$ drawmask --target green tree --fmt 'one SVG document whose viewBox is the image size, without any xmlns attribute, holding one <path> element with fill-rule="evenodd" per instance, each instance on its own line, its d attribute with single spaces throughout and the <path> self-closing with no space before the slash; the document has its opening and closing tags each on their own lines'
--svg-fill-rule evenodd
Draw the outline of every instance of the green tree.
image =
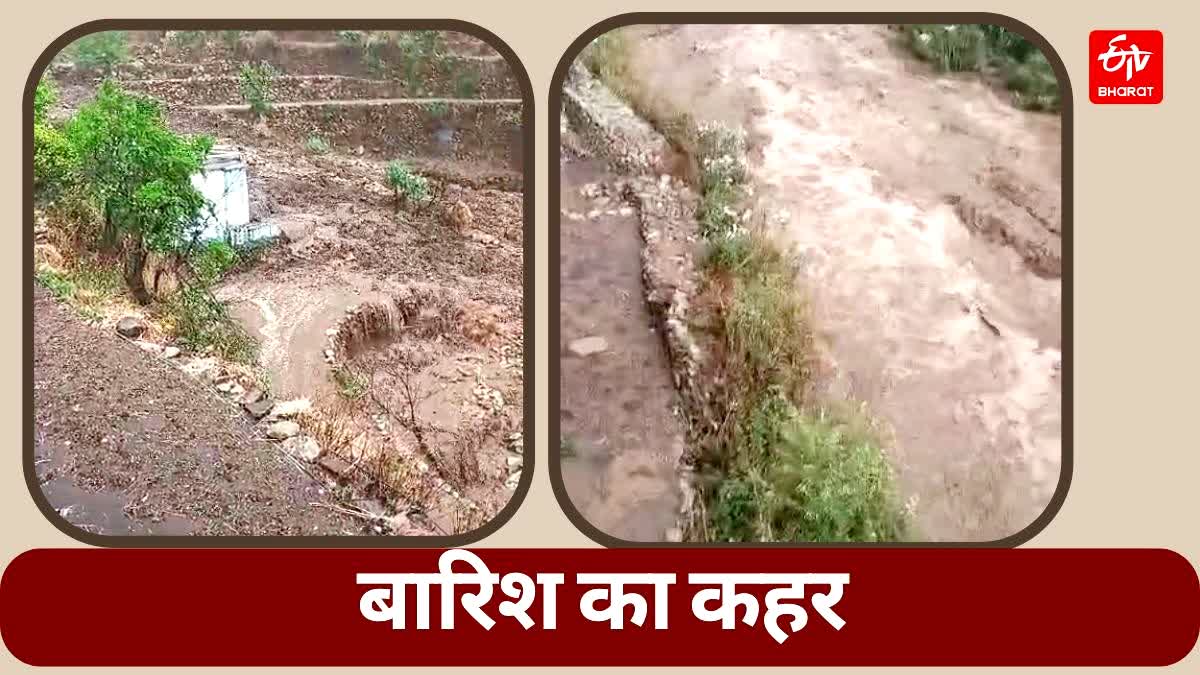
<svg viewBox="0 0 1200 675">
<path fill-rule="evenodd" d="M 37 85 L 33 104 L 34 162 L 34 183 L 35 195 L 39 202 L 53 201 L 67 189 L 75 163 L 73 151 L 60 129 L 53 125 L 48 118 L 49 109 L 56 103 L 58 96 L 56 88 L 52 80 L 43 80 Z"/>
<path fill-rule="evenodd" d="M 164 250 L 176 247 L 196 229 L 198 218 L 207 205 L 206 199 L 191 185 L 191 176 L 199 170 L 214 141 L 207 136 L 189 137 L 174 133 L 167 127 L 161 104 L 153 98 L 125 92 L 114 82 L 106 81 L 99 88 L 94 100 L 84 105 L 65 126 L 64 133 L 77 161 L 77 182 L 96 203 L 104 218 L 106 231 L 124 246 L 126 282 L 138 302 L 147 303 L 151 300 L 141 279 L 147 250 Z"/>
</svg>

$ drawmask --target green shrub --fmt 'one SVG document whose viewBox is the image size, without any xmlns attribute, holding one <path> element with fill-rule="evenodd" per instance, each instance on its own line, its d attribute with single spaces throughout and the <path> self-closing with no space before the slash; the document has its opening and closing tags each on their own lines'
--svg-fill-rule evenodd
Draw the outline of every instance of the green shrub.
<svg viewBox="0 0 1200 675">
<path fill-rule="evenodd" d="M 48 115 L 49 111 L 57 101 L 58 96 L 56 88 L 52 80 L 43 80 L 36 86 L 33 106 L 34 162 L 34 187 L 36 199 L 43 203 L 53 201 L 68 190 L 75 164 L 75 154 L 72 147 L 60 129 L 49 122 Z"/>
<path fill-rule="evenodd" d="M 261 118 L 270 113 L 274 102 L 274 82 L 279 72 L 269 63 L 264 61 L 257 64 L 244 64 L 239 74 L 239 87 L 242 98 L 249 104 L 251 112 L 256 116 Z"/>
<path fill-rule="evenodd" d="M 323 137 L 314 134 L 309 136 L 306 140 L 305 145 L 306 150 L 313 154 L 327 154 L 330 150 L 330 144 Z"/>
<path fill-rule="evenodd" d="M 481 77 L 478 71 L 472 70 L 464 70 L 456 73 L 454 85 L 455 97 L 465 99 L 473 98 L 478 94 Z"/>
<path fill-rule="evenodd" d="M 397 160 L 393 160 L 386 165 L 385 182 L 393 191 L 397 206 L 413 203 L 420 203 L 425 201 L 429 198 L 428 180 L 416 173 L 404 162 Z"/>
<path fill-rule="evenodd" d="M 412 90 L 419 89 L 422 77 L 434 66 L 440 63 L 444 55 L 444 48 L 440 34 L 434 30 L 402 31 L 395 36 L 394 45 L 399 55 L 402 76 Z"/>
<path fill-rule="evenodd" d="M 203 285 L 211 285 L 217 281 L 228 271 L 238 264 L 240 258 L 239 252 L 234 246 L 224 241 L 217 240 L 204 242 L 190 255 L 190 265 L 197 278 L 197 282 Z"/>
<path fill-rule="evenodd" d="M 64 127 L 63 132 L 74 162 L 77 186 L 102 214 L 109 235 L 125 240 L 127 282 L 136 299 L 144 303 L 150 300 L 141 281 L 146 249 L 168 250 L 176 247 L 198 228 L 198 217 L 208 201 L 192 186 L 191 176 L 199 170 L 213 142 L 210 137 L 185 137 L 168 129 L 160 102 L 148 97 L 125 92 L 113 81 L 105 81 L 98 89 L 95 99 L 83 105 Z"/>
<path fill-rule="evenodd" d="M 696 154 L 701 170 L 701 188 L 703 192 L 720 185 L 738 185 L 744 182 L 747 176 L 746 156 L 747 150 L 746 133 L 740 128 L 730 127 L 721 123 L 707 123 L 699 126 L 696 131 Z"/>
<path fill-rule="evenodd" d="M 959 72 L 963 71 L 996 72 L 1013 93 L 1014 102 L 1020 107 L 1033 110 L 1056 111 L 1061 108 L 1061 98 L 1057 77 L 1044 54 L 1023 36 L 999 26 L 989 25 L 949 25 L 919 24 L 904 27 L 905 42 L 916 55 L 943 71 Z"/>
<path fill-rule="evenodd" d="M 735 207 L 741 196 L 740 189 L 729 183 L 717 183 L 704 191 L 696 214 L 701 235 L 707 239 L 728 236 L 735 232 L 738 218 Z"/>
<path fill-rule="evenodd" d="M 350 400 L 359 400 L 368 392 L 369 382 L 366 377 L 358 374 L 345 365 L 339 365 L 333 369 L 332 376 L 340 395 Z"/>
<path fill-rule="evenodd" d="M 49 110 L 58 102 L 58 90 L 53 80 L 41 79 L 35 89 L 35 93 L 33 105 L 33 120 L 35 124 L 47 122 Z"/>
<path fill-rule="evenodd" d="M 234 49 L 239 46 L 246 31 L 236 30 L 222 30 L 219 34 L 222 41 L 228 49 Z"/>
<path fill-rule="evenodd" d="M 163 303 L 160 309 L 166 322 L 181 344 L 195 351 L 211 350 L 224 359 L 249 364 L 255 361 L 258 351 L 258 344 L 246 330 L 229 316 L 226 305 L 212 295 L 208 287 L 202 284 L 186 284 Z"/>
<path fill-rule="evenodd" d="M 169 39 L 172 45 L 178 48 L 191 50 L 203 46 L 207 43 L 207 35 L 205 31 L 199 30 L 193 30 L 189 31 L 176 31 L 172 32 Z"/>
<path fill-rule="evenodd" d="M 707 252 L 702 264 L 705 269 L 725 271 L 737 274 L 750 260 L 754 245 L 749 233 L 739 232 L 726 236 L 713 237 L 709 239 Z"/>
<path fill-rule="evenodd" d="M 422 106 L 433 119 L 444 119 L 449 113 L 449 107 L 447 103 L 443 101 L 424 102 Z"/>
<path fill-rule="evenodd" d="M 77 67 L 86 70 L 94 70 L 110 72 L 129 59 L 127 35 L 124 31 L 108 31 L 89 34 L 80 38 L 63 50 Z"/>
</svg>

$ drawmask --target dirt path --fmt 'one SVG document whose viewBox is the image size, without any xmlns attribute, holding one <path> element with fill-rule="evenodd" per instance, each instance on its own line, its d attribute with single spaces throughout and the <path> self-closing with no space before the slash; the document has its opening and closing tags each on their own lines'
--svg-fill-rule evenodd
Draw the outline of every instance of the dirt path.
<svg viewBox="0 0 1200 675">
<path fill-rule="evenodd" d="M 38 477 L 48 501 L 66 520 L 88 532 L 109 535 L 356 535 L 365 533 L 359 523 L 321 507 L 331 503 L 322 486 L 288 461 L 276 446 L 255 436 L 254 429 L 242 414 L 197 380 L 112 334 L 84 324 L 38 286 L 34 290 L 34 454 Z"/>
<path fill-rule="evenodd" d="M 663 541 L 671 538 L 680 507 L 678 463 L 683 450 L 683 429 L 674 414 L 675 394 L 661 338 L 653 329 L 641 282 L 641 237 L 636 213 L 615 197 L 588 199 L 580 191 L 598 191 L 598 185 L 610 179 L 601 162 L 564 160 L 562 168 L 561 269 L 561 383 L 562 477 L 571 500 L 589 522 L 606 533 L 627 541 Z M 586 354 L 571 345 L 589 338 L 602 340 L 595 353 Z"/>
<path fill-rule="evenodd" d="M 1043 511 L 1058 484 L 1061 456 L 1060 124 L 1058 117 L 1022 112 L 977 77 L 940 77 L 890 44 L 885 26 L 684 26 L 635 37 L 634 70 L 674 107 L 746 127 L 751 134 L 753 179 L 759 197 L 773 215 L 773 232 L 803 258 L 806 287 L 813 297 L 816 325 L 828 347 L 831 394 L 862 401 L 896 432 L 890 455 L 922 536 L 934 540 L 992 540 L 1020 532 Z"/>
</svg>

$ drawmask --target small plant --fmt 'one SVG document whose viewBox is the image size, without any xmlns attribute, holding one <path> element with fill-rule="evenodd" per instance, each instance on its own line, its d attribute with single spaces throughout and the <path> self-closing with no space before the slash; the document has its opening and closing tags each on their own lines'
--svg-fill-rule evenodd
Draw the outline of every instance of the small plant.
<svg viewBox="0 0 1200 675">
<path fill-rule="evenodd" d="M 427 179 L 414 172 L 405 162 L 394 160 L 387 164 L 385 176 L 386 183 L 393 191 L 397 208 L 410 204 L 418 204 L 427 200 L 429 196 L 429 188 Z"/>
<path fill-rule="evenodd" d="M 309 136 L 304 144 L 307 151 L 313 154 L 327 154 L 330 150 L 330 144 L 323 137 L 314 134 Z"/>
<path fill-rule="evenodd" d="M 742 268 L 750 262 L 754 244 L 750 236 L 745 231 L 727 236 L 710 238 L 706 257 L 703 262 L 705 268 L 737 274 Z"/>
<path fill-rule="evenodd" d="M 723 237 L 733 233 L 737 224 L 737 215 L 734 207 L 741 195 L 740 190 L 732 184 L 726 183 L 717 183 L 704 191 L 701 201 L 696 214 L 702 236 L 706 238 Z"/>
<path fill-rule="evenodd" d="M 481 77 L 478 71 L 472 70 L 460 70 L 455 77 L 454 87 L 455 97 L 463 99 L 473 98 L 478 94 Z"/>
<path fill-rule="evenodd" d="M 205 31 L 197 30 L 189 31 L 175 31 L 170 34 L 168 38 L 169 42 L 177 48 L 187 50 L 198 48 L 204 46 L 207 42 L 207 35 Z"/>
<path fill-rule="evenodd" d="M 76 162 L 74 149 L 58 127 L 51 124 L 48 119 L 49 111 L 57 101 L 57 90 L 52 81 L 43 79 L 36 87 L 33 107 L 34 159 L 34 184 L 35 196 L 40 203 L 52 202 L 68 190 Z"/>
<path fill-rule="evenodd" d="M 111 72 L 118 66 L 126 62 L 129 58 L 127 34 L 123 31 L 105 31 L 84 36 L 67 47 L 64 51 L 77 67 L 86 70 L 96 70 L 104 72 Z"/>
<path fill-rule="evenodd" d="M 220 38 L 226 47 L 230 49 L 236 49 L 241 43 L 245 31 L 237 30 L 223 30 L 219 32 Z"/>
<path fill-rule="evenodd" d="M 333 379 L 338 388 L 339 394 L 349 400 L 353 401 L 361 399 L 367 392 L 369 388 L 369 382 L 366 377 L 356 373 L 346 365 L 339 365 L 331 371 Z"/>
<path fill-rule="evenodd" d="M 1033 110 L 1056 111 L 1060 109 L 1061 98 L 1056 75 L 1043 53 L 1023 36 L 1002 27 L 986 24 L 964 24 L 956 25 L 918 24 L 903 27 L 904 42 L 918 57 L 929 62 L 940 71 L 959 72 L 975 71 L 986 74 L 996 74 L 1013 94 L 1014 103 L 1023 108 Z"/>
<path fill-rule="evenodd" d="M 433 101 L 422 104 L 427 113 L 434 119 L 444 119 L 449 113 L 449 105 L 444 101 Z"/>
<path fill-rule="evenodd" d="M 226 305 L 214 296 L 205 284 L 186 284 L 159 307 L 166 323 L 182 345 L 196 351 L 210 349 L 224 359 L 247 364 L 253 363 L 258 354 L 258 345 L 252 336 L 229 315 Z"/>
<path fill-rule="evenodd" d="M 192 269 L 196 276 L 197 282 L 207 286 L 216 282 L 238 263 L 240 259 L 238 250 L 228 242 L 216 240 L 203 243 L 192 255 L 190 261 Z"/>
<path fill-rule="evenodd" d="M 274 101 L 274 81 L 279 72 L 269 63 L 264 61 L 257 64 L 244 64 L 240 72 L 240 91 L 243 98 L 249 105 L 252 113 L 261 119 L 271 111 Z"/>
</svg>

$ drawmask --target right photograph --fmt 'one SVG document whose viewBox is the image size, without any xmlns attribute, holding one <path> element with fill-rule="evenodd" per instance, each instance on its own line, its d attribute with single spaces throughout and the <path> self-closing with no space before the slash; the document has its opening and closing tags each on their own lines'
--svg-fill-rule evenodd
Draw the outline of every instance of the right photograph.
<svg viewBox="0 0 1200 675">
<path fill-rule="evenodd" d="M 558 370 L 557 457 L 550 457 L 556 493 L 573 522 L 602 543 L 647 542 L 732 543 L 1019 543 L 1047 524 L 1070 480 L 1070 186 L 1071 93 L 1059 59 L 1041 37 L 1015 22 L 1011 24 L 631 25 L 608 30 L 568 55 L 550 100 L 559 115 L 557 178 L 557 236 Z"/>
</svg>

